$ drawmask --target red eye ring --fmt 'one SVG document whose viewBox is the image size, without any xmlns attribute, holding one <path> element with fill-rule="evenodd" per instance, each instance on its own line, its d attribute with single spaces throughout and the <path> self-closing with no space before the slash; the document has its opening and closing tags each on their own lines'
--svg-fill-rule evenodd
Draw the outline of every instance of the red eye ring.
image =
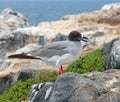
<svg viewBox="0 0 120 102">
<path fill-rule="evenodd" d="M 74 31 L 74 35 L 77 37 L 81 37 L 81 33 L 77 32 L 79 31 Z"/>
<path fill-rule="evenodd" d="M 80 34 L 78 32 L 74 32 L 75 36 L 79 36 Z"/>
</svg>

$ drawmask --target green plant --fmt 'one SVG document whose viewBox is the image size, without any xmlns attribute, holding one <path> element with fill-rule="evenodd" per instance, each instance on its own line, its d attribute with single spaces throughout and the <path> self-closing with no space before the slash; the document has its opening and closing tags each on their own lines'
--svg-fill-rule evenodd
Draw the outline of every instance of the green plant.
<svg viewBox="0 0 120 102">
<path fill-rule="evenodd" d="M 26 99 L 27 96 L 28 98 L 29 92 L 30 90 L 32 85 L 33 85 L 35 81 L 31 79 L 28 80 L 24 82 L 20 81 L 19 81 L 13 84 L 13 86 L 8 90 L 3 93 L 4 94 L 0 96 L 0 102 L 20 102 L 25 99 Z"/>
<path fill-rule="evenodd" d="M 57 76 L 57 74 L 50 72 L 44 73 L 40 72 L 38 75 L 38 79 L 37 80 L 29 79 L 26 81 L 25 82 L 19 81 L 13 84 L 13 85 L 10 89 L 6 91 L 1 95 L 0 96 L 0 102 L 21 102 L 22 100 L 26 100 L 29 96 L 30 90 L 32 85 L 36 83 L 44 82 L 49 81 L 55 81 L 55 80 Z"/>
<path fill-rule="evenodd" d="M 70 65 L 68 67 L 66 70 L 66 72 L 76 72 L 81 74 L 84 73 L 95 71 L 104 71 L 103 65 L 104 59 L 105 61 L 106 56 L 101 54 L 99 49 L 96 50 L 87 54 L 84 58 L 80 58 L 74 62 Z"/>
<path fill-rule="evenodd" d="M 39 72 L 38 77 L 39 78 L 35 81 L 40 82 L 49 82 L 47 81 L 54 82 L 55 81 L 57 77 L 57 73 L 53 72 L 45 71 L 47 72 L 42 73 L 44 72 Z"/>
</svg>

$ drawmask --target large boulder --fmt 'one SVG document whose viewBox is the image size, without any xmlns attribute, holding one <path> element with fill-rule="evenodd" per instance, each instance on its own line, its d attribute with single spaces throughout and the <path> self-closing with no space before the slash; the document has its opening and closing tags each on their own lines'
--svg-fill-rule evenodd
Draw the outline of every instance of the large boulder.
<svg viewBox="0 0 120 102">
<path fill-rule="evenodd" d="M 8 8 L 4 9 L 0 14 L 0 58 L 4 58 L 6 54 L 7 53 L 11 51 L 15 51 L 15 50 L 24 46 L 30 43 L 31 37 L 31 35 L 30 37 L 32 30 L 31 31 L 32 27 L 28 29 L 27 29 L 23 32 L 21 32 L 25 29 L 22 27 L 26 27 L 26 28 L 30 26 L 30 25 L 27 21 L 25 17 L 20 13 L 12 9 Z M 21 27 L 22 31 L 20 32 L 18 32 L 18 27 L 20 29 Z"/>
<path fill-rule="evenodd" d="M 118 2 L 116 3 L 112 3 L 104 5 L 101 9 L 102 10 L 107 10 L 105 11 L 113 10 L 119 12 L 120 12 L 119 9 L 120 11 L 120 3 Z"/>
<path fill-rule="evenodd" d="M 66 73 L 58 77 L 56 81 L 52 83 L 42 83 L 33 85 L 30 96 L 30 101 L 35 102 L 117 102 L 115 101 L 119 102 L 120 100 L 120 75 L 119 77 L 120 71 L 118 70 L 109 70 L 105 72 L 94 72 L 81 75 L 76 73 Z"/>
<path fill-rule="evenodd" d="M 25 17 L 20 13 L 15 11 L 15 10 L 8 8 L 4 9 L 0 14 L 0 21 L 1 23 L 6 25 L 12 29 L 15 29 L 19 27 L 22 28 L 27 26 L 31 26 L 30 25 L 27 21 Z"/>
<path fill-rule="evenodd" d="M 101 10 L 107 12 L 111 11 L 115 13 L 117 13 L 111 16 L 110 15 L 103 17 L 105 18 L 100 18 L 98 22 L 99 23 L 103 23 L 113 25 L 113 26 L 116 25 L 120 24 L 120 3 L 110 3 L 112 4 L 107 4 L 102 7 Z"/>
<path fill-rule="evenodd" d="M 104 64 L 105 69 L 116 69 L 114 68 L 120 69 L 120 38 L 115 38 L 117 39 L 113 39 L 113 40 L 109 42 L 104 44 L 101 49 L 101 51 L 102 53 L 107 55 L 107 58 Z"/>
</svg>

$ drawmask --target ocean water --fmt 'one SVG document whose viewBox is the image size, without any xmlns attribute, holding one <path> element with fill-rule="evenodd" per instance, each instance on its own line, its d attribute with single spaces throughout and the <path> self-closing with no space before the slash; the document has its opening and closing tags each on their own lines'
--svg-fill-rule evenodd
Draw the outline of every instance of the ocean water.
<svg viewBox="0 0 120 102">
<path fill-rule="evenodd" d="M 62 16 L 66 15 L 75 14 L 79 14 L 84 12 L 88 12 L 101 9 L 102 6 L 106 4 L 111 3 L 120 2 L 120 0 L 1 0 L 0 3 L 0 13 L 3 9 L 7 8 L 11 8 L 14 9 L 19 12 L 23 14 L 31 24 L 36 25 L 40 23 L 41 22 L 50 21 L 54 21 L 59 20 Z"/>
</svg>

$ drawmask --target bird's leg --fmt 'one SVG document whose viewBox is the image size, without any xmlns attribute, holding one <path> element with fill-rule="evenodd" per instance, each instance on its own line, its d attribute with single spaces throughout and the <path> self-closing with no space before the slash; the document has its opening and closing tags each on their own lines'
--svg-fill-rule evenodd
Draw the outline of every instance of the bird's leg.
<svg viewBox="0 0 120 102">
<path fill-rule="evenodd" d="M 59 69 L 60 76 L 62 73 L 63 75 L 63 69 L 62 64 Z"/>
</svg>

